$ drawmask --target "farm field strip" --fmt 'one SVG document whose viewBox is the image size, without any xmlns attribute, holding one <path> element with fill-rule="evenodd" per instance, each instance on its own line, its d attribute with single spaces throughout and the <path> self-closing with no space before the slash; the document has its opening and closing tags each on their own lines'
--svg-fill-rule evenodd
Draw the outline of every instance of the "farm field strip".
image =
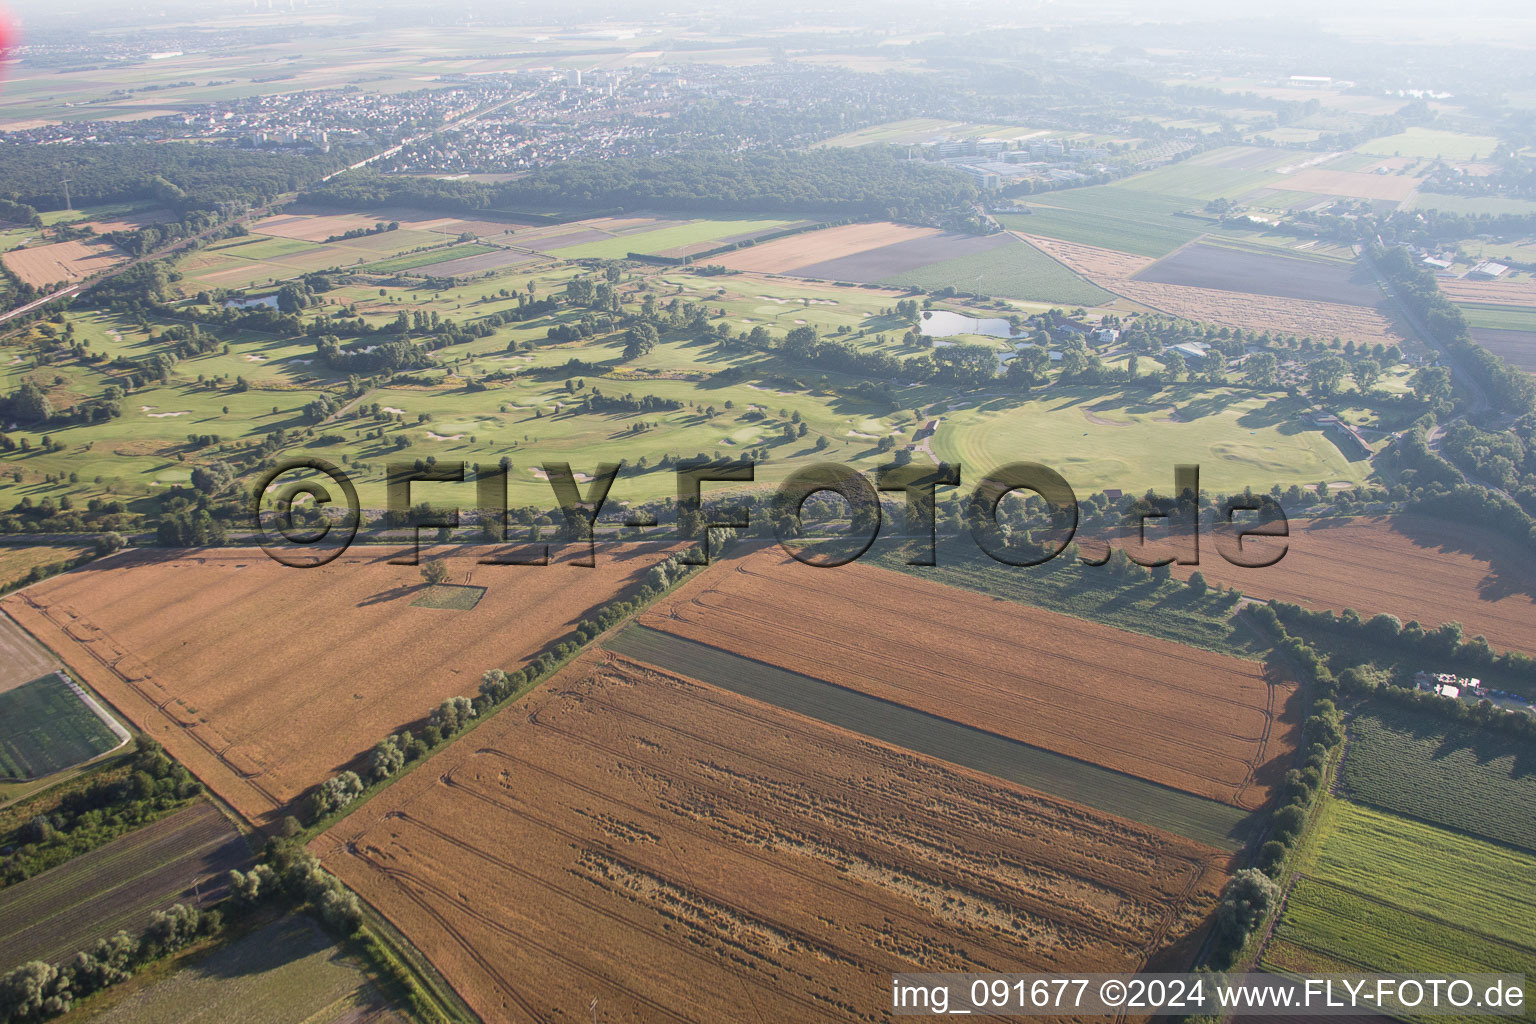
<svg viewBox="0 0 1536 1024">
<path fill-rule="evenodd" d="M 1214 222 L 1185 214 L 1202 203 L 1187 197 L 1166 195 L 1120 184 L 1051 192 L 1027 202 L 1030 214 L 1001 214 L 997 220 L 1010 230 L 1158 259 L 1211 229 Z"/>
<path fill-rule="evenodd" d="M 1329 797 L 1316 826 L 1318 838 L 1298 867 L 1308 877 L 1498 941 L 1522 947 L 1536 954 L 1536 856 L 1427 824 Z"/>
<path fill-rule="evenodd" d="M 893 274 L 879 283 L 907 285 L 936 290 L 942 287 L 959 284 L 979 294 L 1094 306 L 1112 301 L 1115 296 L 1081 278 L 1070 269 L 1050 256 L 1007 235 L 1001 235 L 1007 241 L 979 251 Z"/>
<path fill-rule="evenodd" d="M 1194 242 L 1134 275 L 1136 281 L 1187 286 L 1370 307 L 1384 300 L 1382 291 L 1368 271 L 1333 261 L 1284 254 L 1279 251 L 1262 252 Z"/>
<path fill-rule="evenodd" d="M 1325 794 L 1323 804 L 1297 865 L 1299 875 L 1260 962 L 1274 969 L 1314 973 L 1501 972 L 1531 974 L 1536 967 L 1536 932 L 1531 911 L 1536 905 L 1536 856 L 1359 805 Z"/>
<path fill-rule="evenodd" d="M 37 287 L 64 282 L 75 282 L 124 262 L 126 257 L 106 241 L 67 241 L 24 249 L 15 249 L 0 255 L 6 268 L 24 283 Z"/>
<path fill-rule="evenodd" d="M 1284 742 L 1270 743 L 1271 728 L 1291 687 L 1267 680 L 1255 663 L 1197 650 L 855 563 L 830 573 L 809 569 L 770 548 L 701 576 L 642 615 L 642 624 L 797 672 L 808 665 L 829 682 L 1201 796 L 1252 809 L 1264 801 L 1270 760 L 1283 754 Z M 1266 780 L 1254 783 L 1262 767 Z"/>
<path fill-rule="evenodd" d="M 25 684 L 59 668 L 59 662 L 8 615 L 0 610 L 0 693 Z"/>
<path fill-rule="evenodd" d="M 1527 277 L 1519 280 L 1508 280 L 1478 281 L 1465 278 L 1457 279 L 1443 279 L 1438 282 L 1442 293 L 1454 302 L 1465 303 L 1526 307 L 1536 306 L 1536 278 Z"/>
<path fill-rule="evenodd" d="M 8 598 L 3 608 L 62 655 L 69 667 L 250 821 L 276 821 L 294 799 L 448 697 L 474 694 L 481 674 L 492 667 L 514 669 L 638 580 L 673 549 L 666 544 L 613 545 L 599 555 L 598 569 L 476 565 L 491 549 L 456 549 L 449 559 L 456 581 L 484 585 L 487 593 L 473 609 L 458 612 L 408 607 L 424 590 L 417 567 L 390 565 L 399 548 L 355 549 L 320 570 L 294 570 L 274 562 L 259 550 L 222 549 L 183 555 L 137 554 L 56 578 Z M 327 629 L 313 626 L 316 608 L 328 609 Z M 430 629 L 410 628 L 414 616 Z"/>
<path fill-rule="evenodd" d="M 607 650 L 833 725 L 1068 800 L 1137 821 L 1220 848 L 1235 849 L 1249 817 L 1235 808 L 896 703 L 636 624 L 604 643 Z"/>
<path fill-rule="evenodd" d="M 1304 193 L 1396 202 L 1406 202 L 1415 195 L 1421 178 L 1395 174 L 1387 175 L 1312 167 L 1281 177 L 1269 185 L 1273 188 Z"/>
<path fill-rule="evenodd" d="M 894 224 L 888 221 L 847 225 L 807 232 L 746 247 L 710 260 L 729 269 L 753 272 L 787 274 L 799 268 L 860 254 L 867 251 L 904 242 L 934 237 L 941 234 L 937 229 Z"/>
<path fill-rule="evenodd" d="M 1491 732 L 1448 728 L 1431 716 L 1385 705 L 1352 717 L 1340 778 L 1344 791 L 1355 801 L 1536 852 L 1536 816 L 1511 813 L 1511 809 L 1536 807 L 1536 767 L 1527 748 L 1514 738 Z"/>
<path fill-rule="evenodd" d="M 740 1019 L 749 1006 L 765 1019 L 855 1021 L 888 971 L 918 964 L 953 970 L 1003 963 L 1127 965 L 1132 969 L 1188 938 L 1210 905 L 1225 859 L 1209 848 L 966 773 L 692 681 L 592 652 L 445 754 L 442 772 L 411 774 L 312 844 L 323 860 L 403 930 L 482 1016 L 539 1020 L 583 1010 L 593 994 L 613 1013 L 682 1021 Z M 514 950 L 520 969 L 503 967 Z"/>
<path fill-rule="evenodd" d="M 129 738 L 125 730 L 121 736 L 77 693 L 76 686 L 61 673 L 53 672 L 23 685 L 0 693 L 0 777 L 11 779 L 37 779 L 88 761 L 121 745 Z"/>
<path fill-rule="evenodd" d="M 1291 523 L 1288 553 L 1277 564 L 1263 569 L 1242 569 L 1218 559 L 1199 567 L 1212 582 L 1235 587 L 1247 595 L 1339 611 L 1352 607 L 1364 617 L 1385 612 L 1433 628 L 1451 620 L 1462 623 L 1468 635 L 1484 635 L 1494 647 L 1536 655 L 1536 580 L 1524 563 L 1494 535 L 1457 524 L 1415 517 L 1377 517 Z M 1174 566 L 1174 574 L 1187 578 L 1188 568 Z"/>
<path fill-rule="evenodd" d="M 206 905 L 220 900 L 227 890 L 227 871 L 248 866 L 253 859 L 246 842 L 213 805 L 203 800 L 39 875 L 0 891 L 0 972 L 32 958 L 55 963 L 122 928 L 133 932 L 147 923 L 150 913 L 179 901 L 192 902 L 194 884 L 198 903 Z"/>
<path fill-rule="evenodd" d="M 1470 331 L 1473 340 L 1512 365 L 1529 372 L 1536 372 L 1536 330 L 1515 330 L 1472 327 Z"/>
<path fill-rule="evenodd" d="M 307 914 L 289 915 L 181 968 L 171 976 L 139 990 L 104 1011 L 95 1013 L 96 1003 L 74 1009 L 73 1015 L 83 1022 L 106 1021 L 112 1024 L 198 1024 L 210 1021 L 237 1021 L 244 1024 L 404 1024 L 405 1018 L 388 1007 L 363 971 L 344 954 Z"/>
</svg>

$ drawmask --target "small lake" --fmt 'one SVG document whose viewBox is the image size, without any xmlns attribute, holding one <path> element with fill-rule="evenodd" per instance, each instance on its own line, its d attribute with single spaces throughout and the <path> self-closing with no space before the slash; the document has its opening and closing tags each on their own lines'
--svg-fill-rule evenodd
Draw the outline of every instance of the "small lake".
<svg viewBox="0 0 1536 1024">
<path fill-rule="evenodd" d="M 922 335 L 939 338 L 968 334 L 1010 339 L 1017 335 L 1008 320 L 999 318 L 977 318 L 943 310 L 924 310 L 921 315 L 918 328 Z"/>
</svg>

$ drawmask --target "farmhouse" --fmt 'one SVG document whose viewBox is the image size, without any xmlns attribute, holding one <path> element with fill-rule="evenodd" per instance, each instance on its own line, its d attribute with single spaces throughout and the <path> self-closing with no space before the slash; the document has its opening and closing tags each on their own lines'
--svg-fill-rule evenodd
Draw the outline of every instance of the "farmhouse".
<svg viewBox="0 0 1536 1024">
<path fill-rule="evenodd" d="M 1509 271 L 1508 266 L 1492 261 L 1483 261 L 1475 266 L 1468 273 L 1468 277 L 1484 280 L 1490 280 L 1497 279 Z"/>
</svg>

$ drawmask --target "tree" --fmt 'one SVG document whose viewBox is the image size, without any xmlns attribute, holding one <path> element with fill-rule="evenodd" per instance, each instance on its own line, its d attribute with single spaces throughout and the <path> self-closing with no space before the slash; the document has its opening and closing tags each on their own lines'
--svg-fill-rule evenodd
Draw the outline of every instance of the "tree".
<svg viewBox="0 0 1536 1024">
<path fill-rule="evenodd" d="M 1224 888 L 1216 916 L 1217 927 L 1232 947 L 1242 946 L 1256 925 L 1262 922 L 1275 905 L 1280 895 L 1280 890 L 1276 882 L 1258 868 L 1247 868 L 1237 872 Z"/>
<path fill-rule="evenodd" d="M 50 399 L 35 382 L 27 381 L 10 396 L 9 402 L 11 414 L 21 421 L 45 422 L 53 417 L 53 410 Z"/>
<path fill-rule="evenodd" d="M 436 727 L 445 737 L 459 731 L 476 715 L 476 711 L 468 697 L 459 696 L 445 700 L 432 714 L 430 719 L 432 726 Z"/>
<path fill-rule="evenodd" d="M 441 558 L 434 558 L 426 560 L 421 569 L 421 574 L 426 583 L 433 586 L 445 584 L 451 575 L 445 559 Z"/>
<path fill-rule="evenodd" d="M 1186 361 L 1181 353 L 1175 349 L 1164 350 L 1160 357 L 1170 381 L 1176 381 L 1186 372 L 1187 366 Z"/>
<path fill-rule="evenodd" d="M 378 743 L 370 754 L 369 773 L 374 780 L 379 781 L 389 777 L 402 768 L 407 760 L 398 735 L 393 735 Z"/>
<path fill-rule="evenodd" d="M 1262 389 L 1274 387 L 1278 379 L 1278 361 L 1272 353 L 1265 351 L 1250 355 L 1243 363 L 1243 374 L 1246 381 L 1253 387 Z"/>
<path fill-rule="evenodd" d="M 655 326 L 648 323 L 641 323 L 629 329 L 626 333 L 626 338 L 623 356 L 626 360 L 634 359 L 649 353 L 655 348 L 659 341 L 659 335 Z"/>
<path fill-rule="evenodd" d="M 1336 393 L 1349 367 L 1342 357 L 1330 354 L 1311 362 L 1307 369 L 1307 380 L 1314 397 L 1326 398 Z"/>
<path fill-rule="evenodd" d="M 1359 390 L 1363 393 L 1369 392 L 1380 377 L 1382 370 L 1381 366 L 1375 359 L 1365 358 L 1355 362 L 1350 372 Z"/>
<path fill-rule="evenodd" d="M 1415 396 L 1425 403 L 1436 404 L 1450 400 L 1452 392 L 1452 383 L 1450 371 L 1446 367 L 1431 366 L 1421 368 L 1412 375 L 1409 384 Z"/>
<path fill-rule="evenodd" d="M 227 489 L 234 481 L 235 474 L 226 463 L 216 462 L 206 466 L 199 466 L 194 468 L 191 475 L 191 482 L 194 488 L 203 494 L 218 495 Z"/>
<path fill-rule="evenodd" d="M 22 1020 L 56 1015 L 66 1012 L 71 1004 L 68 976 L 52 965 L 37 961 L 31 961 L 16 968 L 0 978 L 0 1020 Z"/>
<path fill-rule="evenodd" d="M 346 806 L 362 794 L 364 787 L 360 777 L 354 772 L 349 770 L 327 780 L 317 790 L 313 799 L 313 808 L 315 820 L 321 818 Z"/>
</svg>

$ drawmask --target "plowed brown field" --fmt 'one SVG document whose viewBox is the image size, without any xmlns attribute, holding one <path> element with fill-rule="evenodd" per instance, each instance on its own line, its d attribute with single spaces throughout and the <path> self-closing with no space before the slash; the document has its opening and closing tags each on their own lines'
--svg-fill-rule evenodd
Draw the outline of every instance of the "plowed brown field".
<svg viewBox="0 0 1536 1024">
<path fill-rule="evenodd" d="M 602 1019 L 614 1021 L 867 1021 L 887 1018 L 892 971 L 1129 971 L 1187 960 L 1227 869 L 1226 856 L 1198 844 L 924 758 L 689 680 L 590 652 L 541 689 L 314 840 L 312 849 L 425 954 L 482 1019 L 506 1022 L 582 1021 L 594 996 Z"/>
<path fill-rule="evenodd" d="M 830 570 L 803 566 L 774 547 L 709 571 L 652 608 L 640 621 L 648 626 L 1033 745 L 1236 806 L 1259 808 L 1294 747 L 1290 726 L 1278 723 L 1293 685 L 1266 677 L 1263 666 L 857 563 Z"/>
<path fill-rule="evenodd" d="M 265 825 L 290 812 L 290 802 L 401 727 L 424 716 L 448 696 L 475 695 L 482 672 L 495 667 L 514 669 L 639 578 L 669 550 L 656 544 L 599 549 L 596 568 L 475 565 L 479 551 L 449 558 L 454 580 L 488 588 L 474 608 L 462 611 L 411 606 L 424 587 L 417 567 L 388 564 L 398 549 L 356 548 L 321 569 L 296 569 L 280 565 L 258 550 L 209 550 L 190 554 L 138 553 L 77 570 L 10 596 L 2 605 L 17 622 L 58 653 L 69 667 L 250 821 Z"/>
<path fill-rule="evenodd" d="M 1483 634 L 1494 647 L 1536 655 L 1536 576 L 1517 552 L 1487 532 L 1421 517 L 1370 517 L 1290 523 L 1289 550 L 1277 565 L 1260 569 L 1236 568 L 1219 557 L 1203 558 L 1198 568 L 1211 582 L 1232 586 L 1253 597 L 1286 601 L 1317 609 L 1353 608 L 1364 616 L 1385 612 L 1432 628 L 1449 621 L 1461 622 L 1468 637 Z M 1186 577 L 1189 570 L 1173 565 L 1174 572 Z"/>
</svg>

